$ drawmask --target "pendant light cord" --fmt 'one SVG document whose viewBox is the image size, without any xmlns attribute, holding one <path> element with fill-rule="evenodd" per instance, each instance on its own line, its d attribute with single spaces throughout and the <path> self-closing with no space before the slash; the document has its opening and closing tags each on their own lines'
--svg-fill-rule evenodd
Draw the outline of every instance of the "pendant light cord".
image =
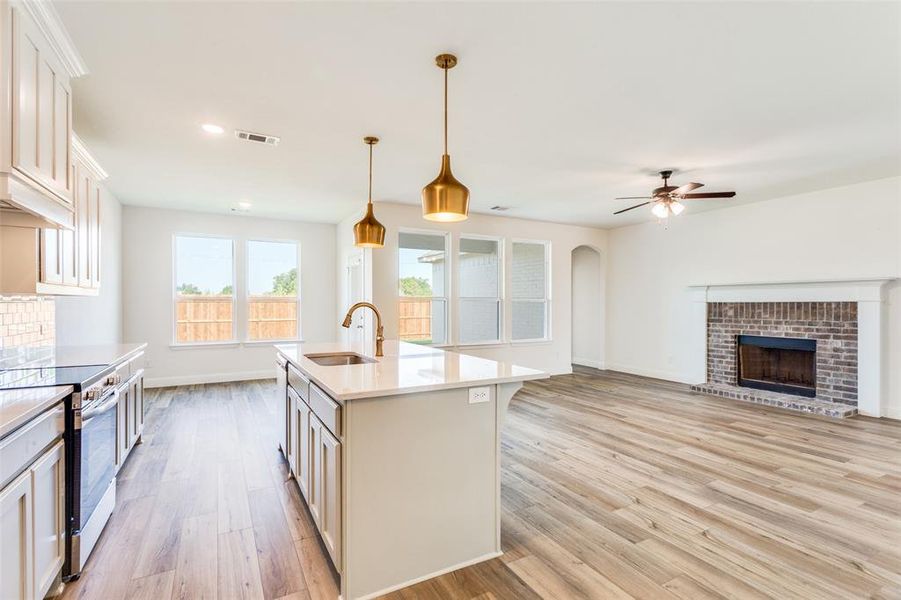
<svg viewBox="0 0 901 600">
<path fill-rule="evenodd" d="M 445 63 L 444 70 L 444 141 L 444 154 L 448 155 L 448 82 L 448 74 L 449 68 Z"/>
<path fill-rule="evenodd" d="M 369 144 L 369 194 L 368 203 L 372 205 L 372 175 L 373 153 L 373 144 Z"/>
</svg>

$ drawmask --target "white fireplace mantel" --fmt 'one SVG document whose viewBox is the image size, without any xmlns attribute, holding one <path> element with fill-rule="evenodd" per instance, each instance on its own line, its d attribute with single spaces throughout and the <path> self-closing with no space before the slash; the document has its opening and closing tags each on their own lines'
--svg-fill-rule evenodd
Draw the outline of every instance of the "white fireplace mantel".
<svg viewBox="0 0 901 600">
<path fill-rule="evenodd" d="M 706 340 L 707 314 L 706 303 L 715 302 L 858 302 L 858 409 L 861 414 L 878 417 L 883 416 L 886 410 L 887 371 L 886 312 L 885 285 L 897 279 L 892 276 L 860 279 L 805 281 L 759 282 L 692 285 L 689 289 L 694 305 L 692 319 L 699 331 L 703 331 L 703 347 L 696 365 L 694 378 L 699 383 L 706 381 Z"/>
</svg>

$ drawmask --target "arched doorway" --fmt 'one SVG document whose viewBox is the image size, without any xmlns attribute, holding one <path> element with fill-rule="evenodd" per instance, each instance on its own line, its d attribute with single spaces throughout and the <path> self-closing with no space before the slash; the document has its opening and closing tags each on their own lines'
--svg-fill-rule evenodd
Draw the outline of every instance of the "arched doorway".
<svg viewBox="0 0 901 600">
<path fill-rule="evenodd" d="M 576 365 L 603 368 L 604 356 L 604 297 L 602 264 L 600 251 L 587 246 L 578 246 L 572 252 L 572 355 L 571 362 Z"/>
</svg>

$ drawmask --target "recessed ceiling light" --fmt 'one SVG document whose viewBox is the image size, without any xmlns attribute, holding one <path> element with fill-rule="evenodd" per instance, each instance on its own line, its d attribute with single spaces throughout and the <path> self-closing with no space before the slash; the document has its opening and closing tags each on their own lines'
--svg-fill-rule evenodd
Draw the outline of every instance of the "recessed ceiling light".
<svg viewBox="0 0 901 600">
<path fill-rule="evenodd" d="M 214 134 L 218 135 L 224 133 L 224 128 L 215 124 L 211 124 L 207 123 L 208 124 L 202 124 L 201 127 L 206 133 Z"/>
<path fill-rule="evenodd" d="M 239 201 L 238 203 L 238 207 L 244 209 L 249 209 L 252 207 L 252 203 L 248 201 Z"/>
</svg>

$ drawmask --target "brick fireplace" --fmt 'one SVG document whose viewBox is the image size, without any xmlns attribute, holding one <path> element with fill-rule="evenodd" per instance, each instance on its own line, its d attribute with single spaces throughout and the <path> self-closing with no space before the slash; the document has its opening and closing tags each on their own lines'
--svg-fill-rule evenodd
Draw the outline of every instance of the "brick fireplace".
<svg viewBox="0 0 901 600">
<path fill-rule="evenodd" d="M 792 395 L 811 396 L 821 400 L 857 406 L 857 343 L 858 331 L 856 302 L 714 302 L 707 305 L 707 384 L 723 384 L 740 388 L 760 389 L 753 386 L 739 386 L 739 336 L 770 337 L 785 341 L 794 340 L 815 342 L 814 360 L 815 394 L 804 394 L 781 390 Z"/>
<path fill-rule="evenodd" d="M 693 286 L 689 289 L 697 308 L 692 314 L 692 331 L 699 335 L 689 343 L 699 361 L 692 390 L 722 397 L 829 416 L 850 416 L 859 413 L 879 417 L 883 414 L 885 361 L 884 286 L 891 278 L 880 279 L 738 284 Z"/>
</svg>

